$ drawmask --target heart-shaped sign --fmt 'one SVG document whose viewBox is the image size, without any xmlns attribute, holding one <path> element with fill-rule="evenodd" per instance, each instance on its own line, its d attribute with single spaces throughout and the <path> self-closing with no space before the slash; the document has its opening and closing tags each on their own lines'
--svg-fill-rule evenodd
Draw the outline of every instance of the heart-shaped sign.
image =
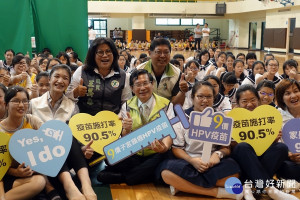
<svg viewBox="0 0 300 200">
<path fill-rule="evenodd" d="M 25 165 L 29 165 L 31 169 L 37 172 L 53 177 L 57 175 L 64 163 L 69 153 L 72 143 L 72 133 L 68 125 L 62 121 L 56 120 L 50 120 L 42 125 L 39 130 L 27 129 L 23 129 L 18 131 L 12 135 L 9 144 L 9 149 L 10 153 L 14 159 L 20 163 L 25 163 Z"/>
<path fill-rule="evenodd" d="M 101 111 L 94 116 L 84 113 L 80 113 L 73 116 L 69 121 L 69 125 L 72 131 L 74 137 L 84 145 L 88 144 L 92 139 L 93 141 L 91 146 L 98 154 L 104 155 L 103 148 L 107 145 L 118 139 L 121 133 L 122 127 L 122 123 L 118 116 L 114 112 L 108 111 Z"/>
<path fill-rule="evenodd" d="M 300 120 L 299 118 L 295 118 L 288 121 L 284 126 L 282 130 L 282 138 L 285 144 L 288 146 L 290 152 L 291 151 L 293 153 L 300 153 L 300 130 L 299 123 L 300 125 Z"/>
<path fill-rule="evenodd" d="M 234 119 L 233 128 L 232 138 L 239 143 L 245 142 L 251 145 L 254 149 L 257 155 L 257 156 L 261 156 L 271 145 L 274 141 L 279 133 L 281 129 L 282 123 L 282 117 L 279 111 L 275 107 L 267 105 L 263 105 L 258 107 L 252 112 L 247 110 L 243 108 L 235 108 L 227 114 Z"/>
<path fill-rule="evenodd" d="M 12 160 L 12 159 L 8 150 L 8 146 L 10 138 L 10 136 L 8 134 L 4 133 L 1 132 L 0 135 L 0 182 L 4 176 L 9 168 L 11 164 Z"/>
</svg>

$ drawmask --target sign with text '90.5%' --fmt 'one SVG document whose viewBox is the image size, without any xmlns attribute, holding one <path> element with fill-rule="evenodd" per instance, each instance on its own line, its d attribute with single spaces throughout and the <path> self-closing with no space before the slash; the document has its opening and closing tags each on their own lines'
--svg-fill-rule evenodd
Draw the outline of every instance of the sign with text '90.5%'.
<svg viewBox="0 0 300 200">
<path fill-rule="evenodd" d="M 101 111 L 94 116 L 84 113 L 80 113 L 73 116 L 69 121 L 69 125 L 75 138 L 83 144 L 86 145 L 93 140 L 91 147 L 99 154 L 104 155 L 103 148 L 107 145 L 118 139 L 121 133 L 122 127 L 122 122 L 119 118 L 114 112 L 108 111 Z"/>
<path fill-rule="evenodd" d="M 277 137 L 281 128 L 282 124 L 282 117 L 279 111 L 275 107 L 267 105 L 262 105 L 258 107 L 253 111 L 250 111 L 243 108 L 235 108 L 227 114 L 234 119 L 233 128 L 232 138 L 239 143 L 245 142 L 251 145 L 256 152 L 257 156 L 261 156 L 271 145 Z"/>
</svg>

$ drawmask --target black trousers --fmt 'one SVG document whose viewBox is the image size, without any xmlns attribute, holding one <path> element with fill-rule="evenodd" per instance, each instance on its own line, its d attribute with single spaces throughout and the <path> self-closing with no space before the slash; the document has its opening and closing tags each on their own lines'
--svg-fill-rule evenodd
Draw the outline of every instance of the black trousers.
<svg viewBox="0 0 300 200">
<path fill-rule="evenodd" d="M 201 50 L 200 46 L 201 38 L 195 38 L 195 50 Z"/>
<path fill-rule="evenodd" d="M 286 179 L 294 179 L 298 182 L 300 182 L 300 163 L 298 163 L 298 164 L 292 161 L 288 160 L 287 160 L 285 161 L 284 161 L 277 173 L 278 177 Z"/>
<path fill-rule="evenodd" d="M 145 156 L 134 155 L 115 165 L 108 165 L 105 171 L 108 171 L 119 172 L 123 174 L 125 178 L 127 186 L 128 185 L 134 185 L 146 183 L 153 182 L 155 178 L 155 170 L 156 168 L 164 158 L 164 155 L 159 153 L 155 153 L 155 154 L 149 156 L 143 157 Z"/>
<path fill-rule="evenodd" d="M 275 174 L 283 163 L 288 157 L 288 149 L 286 145 L 282 143 L 274 143 L 267 149 L 265 153 L 260 156 L 257 156 L 252 146 L 246 143 L 240 143 L 233 149 L 232 156 L 237 162 L 239 164 L 242 171 L 242 175 L 243 181 L 247 180 L 251 180 L 254 184 L 256 180 L 263 180 L 264 186 L 265 187 L 266 180 L 273 179 L 274 174 Z"/>
</svg>

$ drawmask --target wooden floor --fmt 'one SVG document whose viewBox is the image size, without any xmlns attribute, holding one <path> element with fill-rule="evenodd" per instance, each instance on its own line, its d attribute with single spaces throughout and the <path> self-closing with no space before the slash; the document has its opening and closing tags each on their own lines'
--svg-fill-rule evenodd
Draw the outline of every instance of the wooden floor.
<svg viewBox="0 0 300 200">
<path fill-rule="evenodd" d="M 128 186 L 125 184 L 111 184 L 110 187 L 113 200 L 197 200 L 211 200 L 216 198 L 211 198 L 206 196 L 202 196 L 190 194 L 179 192 L 176 196 L 172 196 L 170 193 L 169 187 L 165 186 L 156 185 L 150 184 L 145 184 L 133 186 Z M 300 55 L 287 54 L 277 53 L 273 53 L 275 57 L 280 63 L 280 67 L 279 72 L 282 73 L 282 65 L 284 61 L 291 58 L 296 59 L 300 64 Z M 183 54 L 186 59 L 187 58 L 194 55 L 194 51 L 172 51 L 171 56 L 172 58 L 176 53 Z M 226 51 L 229 51 L 236 55 L 239 53 L 247 54 L 249 51 L 245 50 L 231 49 L 226 49 Z M 263 60 L 265 52 L 261 51 L 253 51 L 256 53 L 258 60 Z M 141 53 L 148 53 L 144 51 L 136 51 L 130 53 L 138 58 Z M 300 192 L 298 192 L 294 195 L 300 198 Z"/>
<path fill-rule="evenodd" d="M 279 73 L 281 74 L 283 73 L 282 66 L 285 60 L 292 59 L 292 58 L 298 61 L 299 65 L 300 63 L 300 55 L 291 54 L 279 53 L 273 53 L 273 54 L 280 64 Z M 228 49 L 223 49 L 221 50 L 226 52 L 228 51 L 232 52 L 235 56 L 239 53 L 244 53 L 245 55 L 249 52 L 254 52 L 259 60 L 263 61 L 264 55 L 267 53 L 263 51 L 253 51 L 237 49 L 230 49 L 226 48 Z M 172 51 L 171 54 L 171 58 L 176 54 L 180 54 L 184 55 L 185 58 L 190 58 L 188 57 L 194 56 L 194 51 Z M 138 58 L 141 53 L 145 53 L 148 54 L 148 52 L 144 51 L 132 51 L 131 54 Z"/>
<path fill-rule="evenodd" d="M 128 186 L 125 184 L 112 184 L 110 186 L 113 200 L 214 200 L 217 198 L 213 198 L 206 196 L 195 195 L 186 193 L 180 192 L 174 196 L 172 196 L 170 192 L 169 187 L 165 186 L 159 186 L 151 184 L 145 184 L 133 186 Z M 293 194 L 299 198 L 300 198 L 300 192 Z M 223 199 L 218 199 L 221 200 Z"/>
</svg>

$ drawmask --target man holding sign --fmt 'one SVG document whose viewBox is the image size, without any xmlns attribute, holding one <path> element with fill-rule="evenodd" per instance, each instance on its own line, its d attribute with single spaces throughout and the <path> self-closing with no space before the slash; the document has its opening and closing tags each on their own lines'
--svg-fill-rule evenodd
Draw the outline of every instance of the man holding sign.
<svg viewBox="0 0 300 200">
<path fill-rule="evenodd" d="M 153 76 L 144 69 L 140 69 L 133 72 L 130 77 L 130 85 L 135 96 L 122 105 L 121 114 L 123 118 L 123 127 L 122 136 L 124 136 L 159 117 L 159 111 L 163 109 L 167 110 L 167 114 L 169 118 L 173 118 L 174 116 L 173 106 L 166 98 L 159 96 L 153 93 Z M 136 154 L 113 166 L 109 166 L 104 170 L 99 173 L 97 178 L 99 182 L 112 184 L 115 183 L 126 183 L 129 185 L 139 184 L 152 181 L 154 176 L 154 172 L 157 166 L 163 160 L 163 153 L 167 152 L 171 146 L 172 140 L 169 135 L 161 140 L 154 140 L 150 146 L 142 150 Z M 131 145 L 135 145 L 135 141 L 129 141 Z"/>
</svg>

